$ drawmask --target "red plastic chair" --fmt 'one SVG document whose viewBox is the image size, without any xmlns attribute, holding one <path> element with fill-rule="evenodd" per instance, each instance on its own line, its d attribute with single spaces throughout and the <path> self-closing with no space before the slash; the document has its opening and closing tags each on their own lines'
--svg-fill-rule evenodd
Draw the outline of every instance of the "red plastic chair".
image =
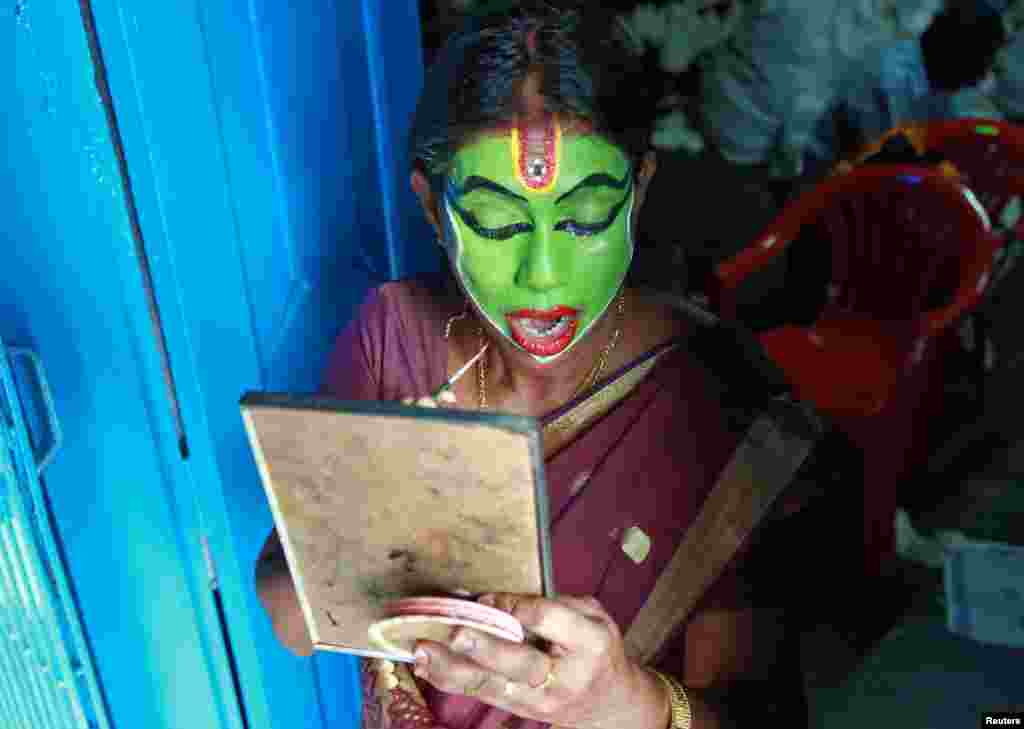
<svg viewBox="0 0 1024 729">
<path fill-rule="evenodd" d="M 1008 122 L 983 118 L 964 118 L 951 120 L 906 124 L 889 131 L 880 139 L 860 152 L 854 162 L 859 163 L 882 148 L 887 141 L 897 134 L 905 136 L 919 154 L 936 153 L 956 167 L 964 182 L 975 194 L 988 215 L 994 231 L 1005 245 L 997 253 L 990 294 L 1007 277 L 1019 257 L 1019 248 L 1009 246 L 1015 240 L 1024 240 L 1024 217 L 1004 227 L 1004 215 L 1014 197 L 1024 201 L 1024 128 Z M 970 318 L 970 330 L 977 359 L 977 372 L 975 384 L 975 399 L 982 407 L 985 400 L 985 387 L 989 369 L 995 364 L 994 350 L 987 336 L 991 326 L 991 314 L 983 305 Z"/>
<path fill-rule="evenodd" d="M 1024 197 L 1024 128 L 1007 122 L 983 118 L 964 118 L 960 119 L 900 125 L 861 151 L 854 161 L 856 165 L 879 150 L 891 137 L 903 133 L 919 153 L 937 152 L 954 164 L 962 175 L 964 183 L 974 191 L 994 226 L 998 224 L 1009 203 L 1014 196 Z M 1017 236 L 1024 237 L 1024 221 L 1019 221 L 1015 227 Z"/>
<path fill-rule="evenodd" d="M 737 316 L 737 290 L 747 278 L 781 256 L 806 226 L 819 225 L 832 245 L 831 279 L 824 307 L 810 326 L 786 324 L 758 334 L 766 352 L 790 378 L 797 396 L 812 403 L 859 446 L 865 458 L 865 540 L 867 573 L 876 574 L 892 550 L 897 485 L 927 456 L 929 422 L 942 408 L 941 356 L 956 332 L 953 325 L 978 303 L 989 282 L 996 242 L 983 215 L 948 167 L 863 166 L 829 178 L 793 202 L 750 247 L 715 268 L 717 307 L 725 318 Z"/>
</svg>

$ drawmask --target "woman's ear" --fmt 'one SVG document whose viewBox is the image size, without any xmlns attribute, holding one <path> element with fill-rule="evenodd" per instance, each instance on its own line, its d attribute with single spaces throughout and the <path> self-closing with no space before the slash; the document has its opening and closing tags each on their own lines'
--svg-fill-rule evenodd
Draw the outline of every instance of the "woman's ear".
<svg viewBox="0 0 1024 729">
<path fill-rule="evenodd" d="M 648 185 L 656 172 L 657 166 L 657 156 L 655 150 L 648 150 L 645 154 L 638 173 L 638 187 L 645 193 Z"/>
<path fill-rule="evenodd" d="M 638 213 L 644 201 L 648 187 L 657 169 L 657 157 L 655 151 L 650 150 L 646 152 L 637 172 L 635 182 L 635 193 L 634 212 Z"/>
<path fill-rule="evenodd" d="M 438 208 L 434 193 L 426 176 L 420 169 L 414 169 L 410 178 L 411 185 L 418 198 L 427 219 L 434 229 L 439 241 L 443 240 L 443 231 L 441 226 Z"/>
</svg>

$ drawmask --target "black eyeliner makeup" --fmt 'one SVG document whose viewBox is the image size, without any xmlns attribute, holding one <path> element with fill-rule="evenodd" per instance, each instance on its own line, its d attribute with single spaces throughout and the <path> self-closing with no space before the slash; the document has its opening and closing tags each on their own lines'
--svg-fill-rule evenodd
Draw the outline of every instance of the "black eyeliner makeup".
<svg viewBox="0 0 1024 729">
<path fill-rule="evenodd" d="M 482 225 L 473 213 L 461 207 L 456 200 L 456 195 L 465 195 L 476 189 L 484 189 L 525 202 L 529 201 L 485 178 L 477 176 L 471 176 L 460 190 L 452 178 L 448 179 L 445 192 L 446 199 L 465 224 L 479 236 L 491 240 L 507 240 L 519 234 L 533 231 L 535 226 L 531 223 L 521 222 L 497 228 L 489 228 Z M 626 193 L 622 198 L 609 212 L 606 218 L 598 223 L 586 224 L 571 220 L 562 220 L 553 227 L 555 231 L 567 232 L 578 237 L 587 237 L 599 234 L 612 225 L 629 199 L 632 191 L 632 176 L 630 168 L 622 179 L 618 180 L 605 173 L 596 173 L 587 177 L 568 192 L 558 198 L 556 205 L 572 194 L 588 187 L 609 187 L 615 189 L 625 189 Z"/>
</svg>

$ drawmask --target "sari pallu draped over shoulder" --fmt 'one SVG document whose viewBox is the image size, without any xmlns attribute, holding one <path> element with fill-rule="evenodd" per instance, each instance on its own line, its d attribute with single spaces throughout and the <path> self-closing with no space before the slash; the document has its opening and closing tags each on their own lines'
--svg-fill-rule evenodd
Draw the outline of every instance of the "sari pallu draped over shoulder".
<svg viewBox="0 0 1024 729">
<path fill-rule="evenodd" d="M 689 356 L 684 336 L 645 354 L 541 422 L 546 424 L 588 419 L 581 432 L 545 463 L 554 583 L 559 594 L 596 596 L 625 635 L 737 444 L 738 436 L 728 429 L 708 373 Z M 453 304 L 442 300 L 435 282 L 419 280 L 387 284 L 371 293 L 356 319 L 340 337 L 325 378 L 325 393 L 345 399 L 394 399 L 423 396 L 446 378 L 446 347 L 442 329 Z M 364 725 L 370 727 L 443 726 L 453 729 L 540 729 L 544 724 L 519 718 L 469 697 L 444 693 L 412 675 L 407 665 L 363 659 Z M 696 607 L 742 605 L 744 588 L 736 569 L 742 550 Z M 678 677 L 684 672 L 684 636 L 679 633 L 662 651 L 655 667 Z"/>
</svg>

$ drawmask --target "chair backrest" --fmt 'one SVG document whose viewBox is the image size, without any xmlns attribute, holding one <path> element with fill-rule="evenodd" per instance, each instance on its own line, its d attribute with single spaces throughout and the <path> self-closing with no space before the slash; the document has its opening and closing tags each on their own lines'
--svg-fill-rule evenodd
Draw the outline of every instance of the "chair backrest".
<svg viewBox="0 0 1024 729">
<path fill-rule="evenodd" d="M 817 232 L 815 238 L 831 248 L 831 279 L 824 311 L 864 315 L 882 321 L 905 321 L 925 318 L 956 303 L 961 308 L 972 303 L 970 294 L 991 262 L 992 240 L 985 217 L 970 200 L 970 193 L 942 170 L 927 167 L 878 165 L 860 167 L 832 176 L 788 206 L 757 242 L 732 260 L 719 265 L 717 273 L 724 286 L 735 289 L 740 278 L 764 265 L 799 238 L 805 240 L 809 228 Z M 932 317 L 944 322 L 948 317 Z"/>
<path fill-rule="evenodd" d="M 935 122 L 925 125 L 925 143 L 928 149 L 940 153 L 963 173 L 966 183 L 976 194 L 994 224 L 1000 219 L 1006 207 L 1014 196 L 1024 197 L 1024 129 L 1010 123 L 987 119 L 967 119 Z"/>
<path fill-rule="evenodd" d="M 918 153 L 923 155 L 935 153 L 952 163 L 963 175 L 964 183 L 972 189 L 995 225 L 1014 196 L 1024 197 L 1024 128 L 1008 122 L 984 118 L 962 118 L 958 119 L 905 124 L 891 130 L 860 152 L 854 160 L 855 165 L 877 152 L 891 139 L 901 134 L 912 142 Z"/>
<path fill-rule="evenodd" d="M 952 122 L 942 122 L 929 128 L 928 145 L 940 153 L 964 173 L 968 185 L 974 190 L 993 223 L 997 222 L 1015 196 L 1024 197 L 1024 129 L 1012 124 L 984 119 L 963 119 Z"/>
<path fill-rule="evenodd" d="M 938 308 L 952 301 L 960 281 L 961 262 L 973 236 L 973 218 L 964 215 L 918 175 L 900 175 L 866 180 L 867 184 L 856 184 L 838 192 L 819 212 L 816 222 L 827 230 L 832 244 L 832 276 L 827 307 L 837 310 L 866 315 L 879 320 L 908 320 L 916 318 L 929 309 Z"/>
</svg>

